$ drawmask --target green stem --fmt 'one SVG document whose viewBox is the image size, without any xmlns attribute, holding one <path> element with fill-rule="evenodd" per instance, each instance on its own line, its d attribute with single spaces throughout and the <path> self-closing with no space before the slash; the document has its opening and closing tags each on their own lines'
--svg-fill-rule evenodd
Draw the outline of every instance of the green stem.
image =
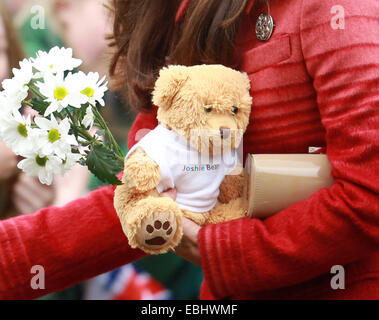
<svg viewBox="0 0 379 320">
<path fill-rule="evenodd" d="M 61 120 L 65 119 L 64 118 L 59 112 L 53 112 L 53 113 L 55 117 L 55 118 L 59 118 Z"/>
<path fill-rule="evenodd" d="M 75 122 L 75 120 L 73 116 L 69 110 L 68 106 L 65 110 L 71 120 L 73 125 L 74 125 L 75 128 L 77 128 L 77 126 Z"/>
<path fill-rule="evenodd" d="M 101 145 L 102 143 L 89 134 L 87 130 L 81 129 L 83 128 L 78 127 L 77 129 L 78 131 L 78 135 L 85 139 L 91 144 L 97 145 Z M 120 162 L 123 167 L 124 163 L 124 156 L 118 155 L 117 153 L 113 155 L 115 156 L 115 158 Z"/>
<path fill-rule="evenodd" d="M 27 105 L 33 108 L 33 104 L 29 101 L 24 101 L 26 100 L 22 101 L 22 105 L 23 104 Z"/>
<path fill-rule="evenodd" d="M 33 93 L 44 101 L 47 98 L 43 96 L 34 86 L 30 85 L 29 87 L 30 91 L 34 92 Z"/>
<path fill-rule="evenodd" d="M 119 154 L 115 154 L 116 159 L 120 162 L 122 166 L 124 166 L 125 158 L 122 156 L 117 155 Z"/>
<path fill-rule="evenodd" d="M 103 118 L 97 108 L 92 105 L 91 104 L 93 111 L 94 109 L 95 114 L 103 128 L 104 129 L 105 129 L 107 134 L 111 141 L 118 155 L 118 156 L 122 157 L 123 160 L 125 156 L 122 151 L 112 134 L 104 119 Z"/>
<path fill-rule="evenodd" d="M 67 114 L 71 120 L 75 136 L 79 136 L 88 141 L 86 142 L 92 143 L 94 139 L 93 138 L 91 135 L 90 136 L 86 130 L 83 131 L 80 127 L 76 125 L 74 117 L 67 107 L 65 110 Z"/>
<path fill-rule="evenodd" d="M 77 129 L 78 133 L 80 133 L 83 139 L 84 138 L 88 140 L 86 141 L 92 142 L 90 143 L 95 142 L 99 144 L 99 143 L 94 137 L 89 134 L 87 130 L 83 130 L 83 129 L 79 127 L 75 128 Z"/>
<path fill-rule="evenodd" d="M 77 136 L 79 136 L 84 139 L 91 144 L 98 145 L 103 144 L 91 135 L 89 133 L 87 130 L 76 124 L 76 120 L 74 116 L 67 107 L 66 109 L 67 115 L 68 115 L 72 122 L 73 128 Z M 100 123 L 106 131 L 110 139 L 116 150 L 115 157 L 123 167 L 124 164 L 124 157 L 125 157 L 119 146 L 115 140 L 108 127 L 106 123 L 96 108 L 92 106 L 98 119 Z"/>
</svg>

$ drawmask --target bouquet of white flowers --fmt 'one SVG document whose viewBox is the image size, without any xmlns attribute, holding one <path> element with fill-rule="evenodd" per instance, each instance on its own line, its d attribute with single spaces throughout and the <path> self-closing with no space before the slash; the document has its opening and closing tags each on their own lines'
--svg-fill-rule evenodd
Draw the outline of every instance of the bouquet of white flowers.
<svg viewBox="0 0 379 320">
<path fill-rule="evenodd" d="M 122 170 L 124 158 L 124 154 L 116 142 L 98 109 L 99 105 L 104 106 L 104 94 L 107 90 L 107 82 L 96 73 L 91 72 L 88 74 L 72 71 L 81 64 L 81 60 L 73 58 L 72 49 L 54 47 L 48 53 L 39 51 L 36 57 L 20 61 L 20 69 L 13 69 L 13 78 L 2 81 L 3 90 L 0 94 L 0 138 L 18 155 L 23 158 L 17 165 L 29 176 L 38 176 L 41 183 L 51 184 L 54 174 L 65 174 L 77 163 L 88 166 L 89 170 L 103 181 L 113 184 L 119 184 L 116 174 Z M 40 114 L 32 118 L 21 111 L 24 105 L 29 106 Z M 96 133 L 90 134 L 94 125 L 97 129 Z"/>
</svg>

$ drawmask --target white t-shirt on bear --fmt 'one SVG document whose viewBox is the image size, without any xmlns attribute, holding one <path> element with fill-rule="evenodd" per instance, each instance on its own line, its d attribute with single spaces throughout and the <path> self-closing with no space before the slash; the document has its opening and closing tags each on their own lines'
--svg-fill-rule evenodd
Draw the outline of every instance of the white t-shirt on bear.
<svg viewBox="0 0 379 320">
<path fill-rule="evenodd" d="M 140 141 L 131 148 L 127 155 L 128 156 L 137 148 L 142 148 L 150 158 L 152 158 L 158 165 L 160 169 L 161 179 L 157 189 L 159 193 L 174 187 L 177 189 L 177 196 L 176 201 L 181 209 L 185 209 L 194 212 L 205 212 L 210 210 L 216 205 L 219 192 L 219 188 L 225 176 L 231 173 L 235 168 L 237 164 L 237 154 L 236 150 L 213 157 L 205 162 L 198 151 L 190 146 L 186 140 L 175 132 L 166 128 L 159 124 L 155 129 L 146 134 Z"/>
</svg>

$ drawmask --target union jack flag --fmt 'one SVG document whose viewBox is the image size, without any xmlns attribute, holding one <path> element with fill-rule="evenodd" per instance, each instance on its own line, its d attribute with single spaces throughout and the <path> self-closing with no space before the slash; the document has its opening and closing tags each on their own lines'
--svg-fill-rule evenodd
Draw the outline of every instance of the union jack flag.
<svg viewBox="0 0 379 320">
<path fill-rule="evenodd" d="M 167 289 L 149 274 L 139 270 L 133 265 L 133 264 L 129 264 L 109 272 L 98 276 L 86 282 L 84 296 L 84 300 L 169 300 L 173 298 L 169 290 Z"/>
</svg>

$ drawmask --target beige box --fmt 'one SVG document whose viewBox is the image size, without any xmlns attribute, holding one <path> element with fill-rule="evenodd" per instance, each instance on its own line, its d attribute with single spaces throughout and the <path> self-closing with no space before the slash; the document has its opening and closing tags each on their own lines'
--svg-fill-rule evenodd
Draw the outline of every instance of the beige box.
<svg viewBox="0 0 379 320">
<path fill-rule="evenodd" d="M 249 154 L 245 163 L 244 204 L 247 209 L 249 217 L 262 218 L 268 217 L 293 204 L 304 200 L 323 187 L 330 187 L 333 183 L 333 179 L 331 175 L 331 166 L 326 155 L 322 154 Z"/>
</svg>

